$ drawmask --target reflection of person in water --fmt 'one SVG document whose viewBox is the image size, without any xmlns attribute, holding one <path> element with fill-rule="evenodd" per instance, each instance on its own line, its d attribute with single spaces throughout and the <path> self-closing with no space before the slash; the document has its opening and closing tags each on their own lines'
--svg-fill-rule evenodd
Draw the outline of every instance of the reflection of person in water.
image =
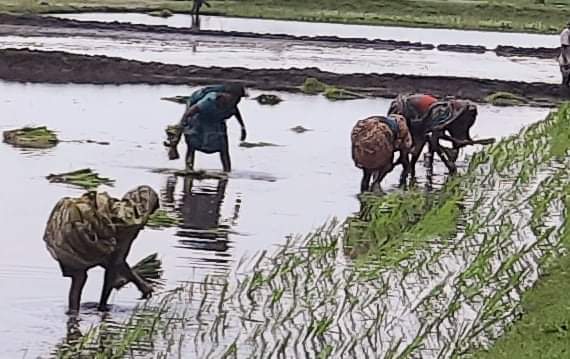
<svg viewBox="0 0 570 359">
<path fill-rule="evenodd" d="M 225 220 L 221 220 L 221 207 L 224 200 L 228 179 L 213 179 L 207 181 L 217 181 L 215 187 L 204 186 L 200 184 L 201 180 L 194 179 L 190 177 L 185 177 L 184 182 L 183 196 L 178 207 L 183 220 L 179 230 L 176 235 L 183 238 L 178 241 L 186 248 L 200 250 L 212 251 L 221 254 L 225 252 L 229 249 L 228 237 L 229 226 L 237 223 L 241 202 L 238 198 L 234 207 L 234 212 L 231 217 Z M 171 177 L 167 182 L 165 197 L 173 201 L 176 182 L 175 177 Z"/>
<path fill-rule="evenodd" d="M 203 188 L 193 191 L 192 188 L 195 180 L 186 176 L 184 183 L 184 194 L 182 211 L 183 217 L 183 228 L 188 229 L 194 232 L 203 232 L 203 238 L 215 238 L 220 235 L 217 230 L 219 226 L 220 213 L 221 205 L 223 201 L 227 184 L 227 179 L 219 179 L 215 191 Z"/>
</svg>

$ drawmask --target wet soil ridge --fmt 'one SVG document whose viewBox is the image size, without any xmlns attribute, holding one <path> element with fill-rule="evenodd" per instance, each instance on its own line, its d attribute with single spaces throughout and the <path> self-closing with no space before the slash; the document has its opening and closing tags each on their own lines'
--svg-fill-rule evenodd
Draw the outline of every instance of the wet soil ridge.
<svg viewBox="0 0 570 359">
<path fill-rule="evenodd" d="M 447 44 L 441 44 L 437 46 L 428 43 L 392 40 L 329 36 L 299 36 L 284 34 L 262 34 L 250 32 L 207 30 L 197 30 L 170 27 L 165 25 L 149 25 L 118 22 L 107 22 L 76 20 L 32 15 L 18 15 L 0 14 L 0 24 L 5 25 L 38 26 L 52 31 L 56 28 L 74 28 L 98 30 L 163 33 L 228 37 L 257 38 L 290 41 L 306 41 L 326 43 L 330 46 L 336 44 L 340 46 L 365 47 L 372 47 L 387 50 L 433 50 L 468 53 L 482 53 L 493 51 L 500 56 L 520 56 L 552 59 L 559 55 L 560 48 L 527 48 L 508 46 L 499 46 L 495 49 L 490 49 L 483 46 L 473 45 Z"/>
<path fill-rule="evenodd" d="M 314 78 L 329 85 L 370 96 L 391 98 L 401 93 L 425 92 L 438 96 L 454 96 L 484 103 L 487 96 L 500 92 L 510 93 L 524 99 L 527 104 L 534 106 L 547 106 L 570 99 L 570 92 L 555 84 L 537 83 L 440 76 L 424 76 L 389 74 L 340 74 L 323 71 L 317 68 L 265 69 L 258 69 L 188 66 L 148 62 L 103 56 L 82 55 L 56 51 L 40 51 L 24 49 L 2 49 L 0 53 L 0 79 L 10 81 L 40 83 L 117 84 L 145 84 L 202 85 L 218 83 L 220 79 L 267 91 L 279 91 L 300 92 L 304 83 L 307 78 Z"/>
</svg>

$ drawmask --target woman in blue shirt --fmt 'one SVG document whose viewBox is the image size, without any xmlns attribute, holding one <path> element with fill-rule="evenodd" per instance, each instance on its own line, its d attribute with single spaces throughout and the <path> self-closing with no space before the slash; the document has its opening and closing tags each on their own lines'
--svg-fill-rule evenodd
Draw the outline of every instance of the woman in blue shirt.
<svg viewBox="0 0 570 359">
<path fill-rule="evenodd" d="M 176 147 L 183 132 L 187 144 L 186 165 L 186 170 L 193 170 L 196 150 L 206 153 L 220 153 L 222 165 L 225 172 L 231 171 L 231 162 L 228 145 L 226 120 L 235 115 L 241 127 L 241 142 L 246 139 L 246 129 L 237 105 L 246 94 L 243 85 L 228 85 L 207 87 L 194 92 L 187 102 L 187 107 L 175 134 L 170 134 L 173 138 L 165 144 L 171 148 L 169 159 L 177 159 Z"/>
</svg>

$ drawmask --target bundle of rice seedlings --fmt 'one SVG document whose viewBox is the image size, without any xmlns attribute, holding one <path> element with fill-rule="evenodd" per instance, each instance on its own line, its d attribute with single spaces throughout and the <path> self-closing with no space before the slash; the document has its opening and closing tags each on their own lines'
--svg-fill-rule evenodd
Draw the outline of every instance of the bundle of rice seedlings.
<svg viewBox="0 0 570 359">
<path fill-rule="evenodd" d="M 39 148 L 41 149 L 54 147 L 59 141 L 55 133 L 44 126 L 39 127 L 25 127 L 18 129 L 3 131 L 3 138 L 4 142 L 18 147 L 31 148 Z"/>
<path fill-rule="evenodd" d="M 176 226 L 180 224 L 180 219 L 175 217 L 164 210 L 160 209 L 152 214 L 147 221 L 146 226 L 156 229 L 171 227 Z"/>
<path fill-rule="evenodd" d="M 51 174 L 46 177 L 51 183 L 64 183 L 74 185 L 82 188 L 88 190 L 95 189 L 101 185 L 106 185 L 111 186 L 114 184 L 114 180 L 100 176 L 95 172 L 88 168 L 59 174 Z"/>
<path fill-rule="evenodd" d="M 161 278 L 163 273 L 162 265 L 162 261 L 158 257 L 158 253 L 154 253 L 142 259 L 133 266 L 132 269 L 137 274 L 154 288 L 161 288 L 164 284 L 165 280 Z"/>
<path fill-rule="evenodd" d="M 323 92 L 326 90 L 327 86 L 326 84 L 322 82 L 315 78 L 309 77 L 310 78 L 306 78 L 301 88 L 302 92 L 306 93 L 307 94 L 318 94 Z"/>
<path fill-rule="evenodd" d="M 529 102 L 523 97 L 512 93 L 506 92 L 496 92 L 485 97 L 485 101 L 493 105 L 498 106 L 514 106 L 527 104 Z"/>
<path fill-rule="evenodd" d="M 330 86 L 326 88 L 324 95 L 327 99 L 335 101 L 338 100 L 345 100 L 360 99 L 365 97 L 357 93 L 347 90 Z"/>
</svg>

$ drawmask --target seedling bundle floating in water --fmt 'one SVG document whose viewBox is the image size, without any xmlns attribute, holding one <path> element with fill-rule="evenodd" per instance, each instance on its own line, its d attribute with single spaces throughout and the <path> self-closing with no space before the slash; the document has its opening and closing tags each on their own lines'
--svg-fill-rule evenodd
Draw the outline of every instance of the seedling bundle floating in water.
<svg viewBox="0 0 570 359">
<path fill-rule="evenodd" d="M 18 147 L 29 148 L 36 148 L 41 149 L 50 148 L 56 146 L 59 141 L 54 131 L 50 130 L 44 126 L 39 127 L 26 127 L 19 129 L 4 131 L 3 136 L 4 142 Z"/>
<path fill-rule="evenodd" d="M 89 190 L 95 189 L 101 185 L 113 186 L 114 180 L 100 176 L 95 172 L 88 168 L 65 173 L 57 174 L 51 174 L 46 177 L 51 183 L 64 183 L 80 187 L 84 189 Z"/>
<path fill-rule="evenodd" d="M 244 141 L 239 144 L 240 147 L 248 148 L 265 147 L 279 147 L 279 145 L 271 143 L 265 142 L 246 142 Z"/>
<path fill-rule="evenodd" d="M 270 94 L 262 94 L 252 99 L 257 101 L 259 104 L 264 105 L 276 105 L 283 101 L 279 96 Z"/>
<path fill-rule="evenodd" d="M 303 84 L 301 88 L 302 92 L 314 95 L 318 94 L 323 93 L 326 98 L 333 101 L 340 100 L 348 100 L 365 98 L 366 97 L 358 93 L 328 85 L 314 78 L 307 78 Z"/>
</svg>

